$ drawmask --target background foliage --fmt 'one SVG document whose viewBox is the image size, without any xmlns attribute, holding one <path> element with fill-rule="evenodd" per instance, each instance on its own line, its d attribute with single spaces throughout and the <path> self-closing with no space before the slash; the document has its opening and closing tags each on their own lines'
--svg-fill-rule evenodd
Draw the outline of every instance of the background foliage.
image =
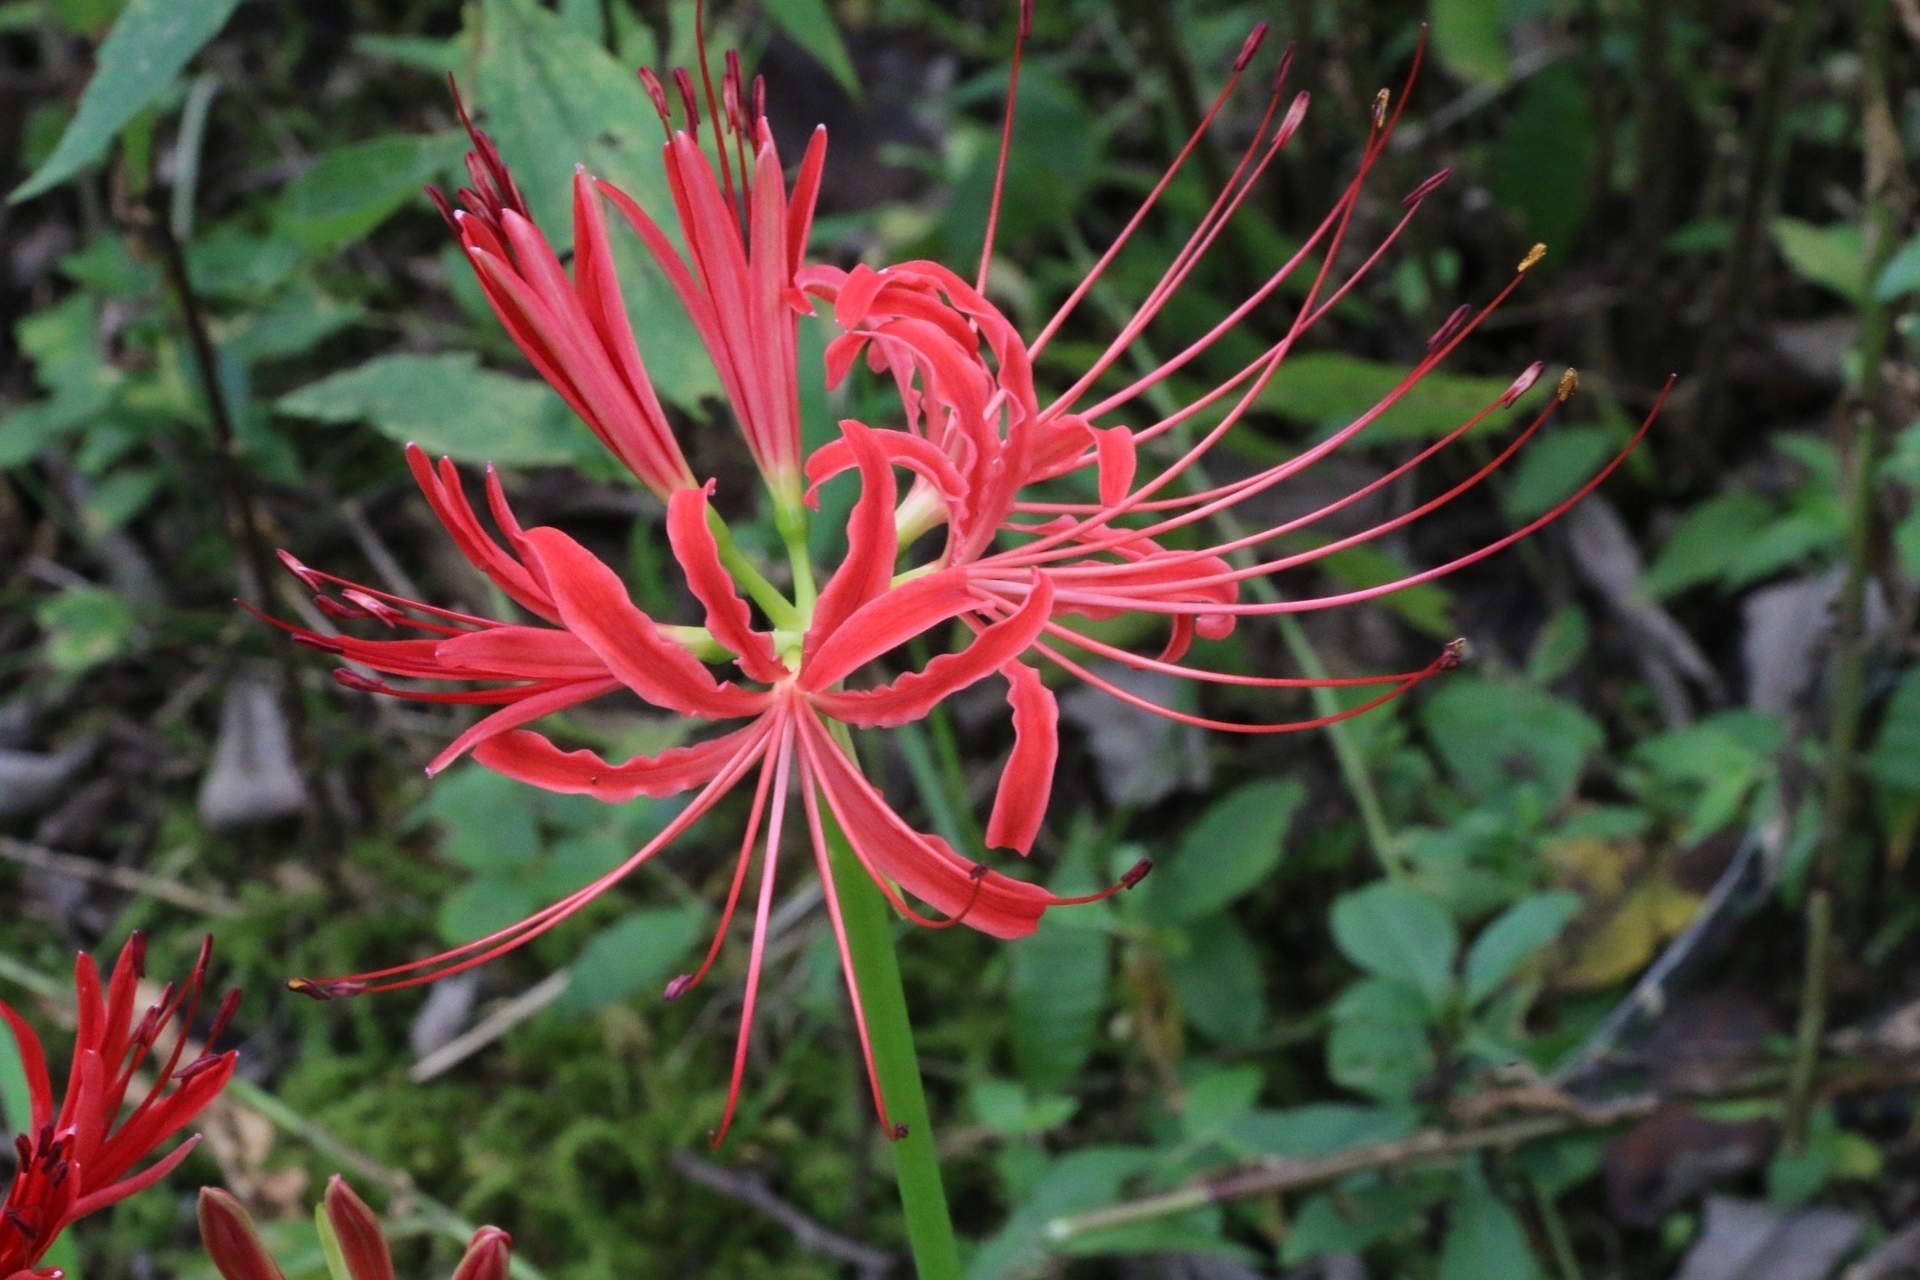
<svg viewBox="0 0 1920 1280">
<path fill-rule="evenodd" d="M 1475 410 L 1532 357 L 1579 366 L 1584 393 L 1489 491 L 1283 589 L 1367 585 L 1453 556 L 1551 507 L 1621 443 L 1672 372 L 1684 377 L 1662 424 L 1619 477 L 1549 532 L 1464 574 L 1283 632 L 1253 623 L 1214 647 L 1217 664 L 1277 672 L 1309 652 L 1340 673 L 1403 669 L 1464 634 L 1471 666 L 1327 737 L 1224 741 L 1167 729 L 1082 690 L 1062 698 L 1072 730 L 1035 872 L 1066 892 L 1093 887 L 1149 852 L 1160 867 L 1140 889 L 1004 947 L 962 930 L 907 938 L 902 954 L 972 1275 L 1483 1277 L 1661 1276 L 1736 1248 L 1705 1192 L 1757 1198 L 1776 1262 L 1817 1201 L 1846 1248 L 1871 1249 L 1914 1212 L 1912 969 L 1920 939 L 1920 669 L 1911 665 L 1920 552 L 1920 376 L 1911 361 L 1920 239 L 1907 240 L 1920 12 L 1882 0 L 1045 1 L 1039 5 L 1001 236 L 1000 302 L 1032 331 L 1176 150 L 1255 20 L 1272 22 L 1316 102 L 1304 133 L 1146 344 L 1177 350 L 1291 251 L 1348 178 L 1376 88 L 1401 84 L 1428 21 L 1428 62 L 1359 228 L 1368 245 L 1434 168 L 1455 172 L 1399 248 L 1281 373 L 1216 469 L 1253 468 L 1370 406 L 1457 304 L 1488 298 L 1536 239 L 1547 262 L 1458 358 L 1289 503 L 1363 483 Z M 187 1190 L 223 1179 L 274 1229 L 291 1278 L 320 1273 L 305 1205 L 345 1160 L 414 1240 L 416 1268 L 450 1268 L 454 1215 L 509 1228 L 518 1258 L 550 1276 L 831 1276 L 852 1266 L 737 1199 L 745 1177 L 846 1239 L 897 1252 L 900 1226 L 814 890 L 782 905 L 743 1118 L 704 1182 L 686 1161 L 720 1113 L 742 955 L 706 999 L 665 1005 L 659 986 L 704 939 L 738 813 L 724 807 L 669 857 L 527 950 L 429 994 L 317 1006 L 284 995 L 288 974 L 344 972 L 483 934 L 617 862 L 666 812 L 542 796 L 466 766 L 427 786 L 417 771 L 457 719 L 347 693 L 231 606 L 304 607 L 269 565 L 273 545 L 414 595 L 496 608 L 410 493 L 398 442 L 501 466 L 525 520 L 564 525 L 623 563 L 648 608 L 683 607 L 657 544 L 660 515 L 514 353 L 419 189 L 462 177 L 446 73 L 457 74 L 556 241 L 576 162 L 661 205 L 654 119 L 631 68 L 694 60 L 687 0 L 12 0 L 0 5 L 0 309 L 0 882 L 0 977 L 17 986 L 146 926 L 162 971 L 214 926 L 229 978 L 244 984 L 244 1093 L 179 1179 L 81 1232 L 70 1275 L 197 1274 Z M 815 255 L 972 261 L 984 221 L 1012 6 L 924 0 L 716 4 L 709 43 L 761 69 L 786 154 L 822 119 L 834 139 Z M 1519 1117 L 1562 1131 L 1064 1237 L 1047 1224 L 1248 1159 L 1320 1160 L 1436 1128 L 1470 1136 Z M 1008 746 L 998 715 L 960 700 L 950 717 L 864 744 L 907 813 L 965 845 Z M 647 363 L 749 548 L 776 541 L 743 503 L 748 472 L 687 326 L 636 253 L 623 265 Z M 1040 376 L 1063 385 L 1175 252 L 1256 120 L 1258 87 L 1236 101 L 1088 315 L 1048 348 Z M 659 750 L 683 729 L 634 707 L 566 719 L 568 735 L 610 750 Z M 1493 454 L 1502 423 L 1382 501 L 1374 520 L 1440 492 Z M 805 413 L 886 421 L 886 398 L 860 386 Z M 1803 965 L 1808 919 L 1832 919 L 1833 963 Z M 1283 320 L 1275 313 L 1218 349 L 1229 367 Z M 1612 1125 L 1593 1108 L 1625 1097 L 1648 1105 Z"/>
</svg>

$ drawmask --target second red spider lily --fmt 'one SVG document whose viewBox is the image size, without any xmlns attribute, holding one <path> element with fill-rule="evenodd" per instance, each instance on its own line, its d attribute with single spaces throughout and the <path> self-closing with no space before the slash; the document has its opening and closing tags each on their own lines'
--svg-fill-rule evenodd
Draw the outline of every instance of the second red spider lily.
<svg viewBox="0 0 1920 1280">
<path fill-rule="evenodd" d="M 1358 438 L 1463 340 L 1538 259 L 1536 251 L 1485 309 L 1454 315 L 1400 385 L 1365 415 L 1287 462 L 1222 486 L 1193 482 L 1205 453 L 1246 416 L 1302 334 L 1351 292 L 1445 175 L 1416 186 L 1402 216 L 1344 277 L 1334 272 L 1365 183 L 1398 117 L 1379 99 L 1352 183 L 1300 251 L 1197 342 L 1090 403 L 1089 398 L 1178 289 L 1300 124 L 1306 98 L 1285 99 L 1283 59 L 1257 132 L 1213 206 L 1136 313 L 1066 392 L 1043 404 L 1033 363 L 1149 212 L 1201 136 L 1195 137 L 1054 319 L 1028 341 L 982 292 L 992 244 L 973 283 L 929 261 L 850 270 L 800 264 L 825 145 L 817 131 L 789 197 L 767 126 L 730 60 L 719 109 L 709 87 L 703 151 L 698 93 L 684 72 L 675 76 L 685 130 L 667 129 L 666 162 L 686 258 L 634 202 L 604 183 L 575 179 L 575 273 L 570 280 L 530 223 L 492 145 L 475 129 L 474 186 L 452 218 L 504 322 L 536 366 L 667 503 L 666 533 L 702 617 L 698 625 L 664 626 L 635 607 L 617 573 L 560 529 L 521 527 L 491 472 L 485 490 L 497 536 L 484 528 L 451 464 L 408 452 L 421 489 L 466 556 L 542 626 L 455 613 L 357 585 L 287 559 L 330 615 L 409 630 L 409 639 L 297 633 L 303 642 L 345 659 L 340 682 L 372 693 L 497 707 L 447 744 L 430 772 L 469 752 L 484 766 L 548 790 L 619 800 L 692 793 L 675 820 L 616 869 L 505 930 L 436 956 L 348 977 L 296 983 L 318 997 L 412 986 L 483 963 L 554 927 L 661 850 L 751 776 L 753 796 L 719 927 L 701 965 L 667 986 L 672 999 L 710 971 L 738 907 L 750 900 L 754 931 L 722 1135 L 738 1101 L 789 811 L 796 791 L 848 983 L 878 1113 L 891 1131 L 829 856 L 835 827 L 888 901 L 909 920 L 938 929 L 961 923 L 1002 939 L 1030 934 L 1047 908 L 1076 902 L 995 870 L 906 824 L 859 769 L 846 727 L 893 727 L 926 715 L 940 700 L 991 676 L 1006 680 L 1015 740 L 987 825 L 988 844 L 1028 853 L 1043 821 L 1059 747 L 1057 704 L 1037 665 L 1044 661 L 1158 714 L 1236 733 L 1296 732 L 1368 710 L 1458 661 L 1458 645 L 1403 674 L 1321 680 L 1214 672 L 1182 661 L 1194 636 L 1225 636 L 1242 616 L 1326 608 L 1372 598 L 1478 561 L 1521 538 L 1599 484 L 1618 459 L 1549 515 L 1451 562 L 1366 591 L 1247 603 L 1240 584 L 1388 534 L 1468 490 L 1514 453 L 1575 386 L 1569 372 L 1551 403 L 1485 468 L 1412 512 L 1309 551 L 1271 555 L 1262 549 L 1381 490 L 1525 393 L 1542 372 L 1536 364 L 1470 420 L 1383 477 L 1303 517 L 1194 547 L 1174 545 Z M 609 274 L 598 196 L 613 201 L 667 272 L 716 366 L 773 500 L 793 560 L 790 598 L 736 553 L 653 403 Z M 823 375 L 835 384 L 861 359 L 899 388 L 902 421 L 885 430 L 846 420 L 836 441 L 800 459 L 793 321 L 818 302 L 840 327 Z M 1087 654 L 1194 680 L 1254 688 L 1375 687 L 1377 694 L 1335 717 L 1248 724 L 1168 710 L 1137 698 L 1087 667 Z M 560 746 L 524 727 L 545 715 L 621 688 L 668 712 L 738 726 L 690 746 L 619 763 Z M 1301 269 L 1312 276 L 1268 349 L 1210 391 L 1138 428 L 1097 424 L 1139 402 L 1273 297 Z M 805 554 L 802 476 L 814 486 L 845 470 L 859 476 L 844 558 L 819 590 Z M 919 637 L 959 625 L 974 632 L 969 645 L 885 683 L 847 687 L 863 669 Z M 1156 658 L 1095 641 L 1072 623 L 1130 612 L 1167 617 L 1170 638 Z M 1260 47 L 1256 29 L 1200 130 L 1208 128 Z M 944 525 L 939 549 L 915 560 L 917 539 Z M 460 682 L 453 690 L 393 684 L 379 677 Z M 1094 500 L 1056 491 L 1077 472 Z M 645 76 L 665 123 L 667 93 Z M 1173 445 L 1149 477 L 1141 463 Z"/>
<path fill-rule="evenodd" d="M 144 975 L 145 939 L 138 931 L 126 943 L 104 988 L 92 957 L 82 953 L 74 964 L 78 1023 L 68 1084 L 57 1111 L 44 1051 L 34 1029 L 12 1008 L 0 1002 L 0 1013 L 14 1037 L 28 1086 L 31 1113 L 15 1136 L 16 1170 L 0 1213 L 0 1277 L 36 1274 L 46 1252 L 70 1224 L 160 1182 L 183 1161 L 199 1140 L 191 1137 L 141 1172 L 134 1168 L 200 1113 L 227 1084 L 238 1054 L 205 1050 L 183 1063 L 188 1024 L 197 1012 L 212 948 L 208 939 L 185 983 L 169 985 L 135 1022 L 136 987 Z M 223 997 L 204 1040 L 209 1047 L 221 1036 L 238 1005 L 238 990 Z M 160 1042 L 177 1018 L 182 1023 L 163 1058 Z M 151 1085 L 139 1079 L 143 1068 L 153 1073 Z"/>
<path fill-rule="evenodd" d="M 395 1269 L 379 1219 L 342 1177 L 333 1175 L 314 1214 L 331 1280 L 395 1280 Z M 267 1249 L 245 1208 L 231 1193 L 215 1188 L 202 1188 L 197 1213 L 202 1243 L 223 1280 L 284 1280 L 284 1274 Z M 474 1232 L 451 1280 L 508 1280 L 512 1237 L 497 1227 L 483 1226 Z"/>
</svg>

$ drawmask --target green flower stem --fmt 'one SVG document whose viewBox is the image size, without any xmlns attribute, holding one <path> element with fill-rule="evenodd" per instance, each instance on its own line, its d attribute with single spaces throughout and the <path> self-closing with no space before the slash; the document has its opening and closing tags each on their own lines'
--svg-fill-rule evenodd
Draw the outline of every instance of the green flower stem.
<svg viewBox="0 0 1920 1280">
<path fill-rule="evenodd" d="M 799 611 L 747 558 L 734 541 L 728 526 L 710 505 L 707 514 L 709 527 L 714 536 L 720 561 L 729 574 L 764 609 L 776 628 L 799 631 L 805 628 L 805 621 Z"/>
<path fill-rule="evenodd" d="M 796 503 L 776 505 L 775 521 L 788 553 L 794 585 L 794 599 L 800 617 L 811 619 L 817 595 L 808 546 L 808 534 L 805 508 Z"/>
<path fill-rule="evenodd" d="M 847 842 L 825 805 L 820 810 L 829 846 L 834 887 L 839 903 L 879 1083 L 891 1121 L 907 1126 L 906 1136 L 890 1144 L 917 1280 L 959 1280 L 962 1272 L 916 1054 L 906 999 L 893 942 L 891 922 L 886 901 Z M 852 756 L 844 730 L 836 724 L 836 736 Z"/>
</svg>

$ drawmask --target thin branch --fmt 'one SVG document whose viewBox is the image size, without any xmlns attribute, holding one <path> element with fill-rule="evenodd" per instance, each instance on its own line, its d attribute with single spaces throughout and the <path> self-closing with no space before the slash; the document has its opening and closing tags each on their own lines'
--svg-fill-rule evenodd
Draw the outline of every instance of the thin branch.
<svg viewBox="0 0 1920 1280">
<path fill-rule="evenodd" d="M 408 1071 L 408 1079 L 417 1084 L 433 1079 L 492 1043 L 557 1000 L 570 984 L 570 971 L 562 968 L 531 988 L 496 1008 L 478 1023 L 436 1050 L 420 1058 Z"/>
<path fill-rule="evenodd" d="M 689 1180 L 771 1218 L 792 1233 L 801 1249 L 854 1266 L 865 1280 L 882 1280 L 893 1272 L 897 1262 L 896 1256 L 853 1240 L 828 1229 L 776 1195 L 756 1173 L 723 1169 L 680 1149 L 670 1156 L 674 1169 Z"/>
<path fill-rule="evenodd" d="M 0 835 L 0 858 L 34 869 L 109 885 L 132 892 L 144 894 L 206 916 L 232 918 L 243 913 L 240 904 L 225 896 L 192 888 L 176 881 L 133 869 L 108 865 L 92 859 Z"/>
</svg>

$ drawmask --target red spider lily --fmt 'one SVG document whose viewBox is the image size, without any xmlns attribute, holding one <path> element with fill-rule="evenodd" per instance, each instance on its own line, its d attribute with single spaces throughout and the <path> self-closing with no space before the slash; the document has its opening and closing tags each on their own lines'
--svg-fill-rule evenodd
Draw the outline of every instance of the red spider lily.
<svg viewBox="0 0 1920 1280">
<path fill-rule="evenodd" d="M 209 937 L 184 985 L 169 984 L 136 1024 L 133 1019 L 136 986 L 144 973 L 145 937 L 136 931 L 124 946 L 104 991 L 93 959 L 82 953 L 75 962 L 78 1025 L 68 1086 L 57 1116 L 44 1052 L 32 1027 L 4 1002 L 0 1010 L 15 1039 L 29 1087 L 32 1114 L 14 1140 L 18 1164 L 0 1216 L 0 1276 L 59 1275 L 58 1271 L 35 1271 L 36 1265 L 67 1225 L 157 1183 L 175 1169 L 199 1141 L 196 1134 L 138 1174 L 133 1167 L 195 1117 L 226 1086 L 238 1054 L 207 1049 L 182 1066 L 187 1027 L 197 1009 L 211 952 Z M 154 1056 L 161 1036 L 178 1015 L 183 1024 L 154 1079 L 123 1119 L 121 1114 L 137 1072 Z M 240 992 L 233 989 L 222 999 L 205 1043 L 214 1044 L 237 1009 Z"/>
<path fill-rule="evenodd" d="M 1383 477 L 1307 516 L 1194 548 L 1171 546 L 1352 441 L 1462 341 L 1537 259 L 1538 250 L 1485 309 L 1455 314 L 1400 386 L 1349 426 L 1289 461 L 1227 485 L 1190 484 L 1205 453 L 1245 416 L 1296 342 L 1376 264 L 1444 174 L 1415 187 L 1400 221 L 1344 278 L 1334 272 L 1364 184 L 1398 119 L 1381 94 L 1353 182 L 1299 252 L 1196 343 L 1090 404 L 1091 393 L 1177 291 L 1301 122 L 1306 95 L 1283 104 L 1284 58 L 1259 128 L 1222 192 L 1135 315 L 1070 389 L 1043 405 L 1032 363 L 1138 228 L 1237 85 L 1261 43 L 1264 27 L 1250 35 L 1224 90 L 1141 209 L 1041 333 L 1028 342 L 984 294 L 994 220 L 974 283 L 931 261 L 844 270 L 800 263 L 825 151 L 816 131 L 789 198 L 755 85 L 749 117 L 736 60 L 728 60 L 720 110 L 705 84 L 711 155 L 702 150 L 700 99 L 685 72 L 675 74 L 685 130 L 674 131 L 665 89 L 641 73 L 668 132 L 666 165 L 687 258 L 634 202 L 607 183 L 576 176 L 574 277 L 569 280 L 526 217 L 510 177 L 483 133 L 473 129 L 475 187 L 450 216 L 509 331 L 541 370 L 667 503 L 667 533 L 704 625 L 663 627 L 633 605 L 617 574 L 559 529 L 520 527 L 490 470 L 485 491 L 499 538 L 484 530 L 451 464 L 408 450 L 416 479 L 466 557 L 545 627 L 450 613 L 288 562 L 332 615 L 408 628 L 414 639 L 295 635 L 355 665 L 338 674 L 348 687 L 406 697 L 497 706 L 433 759 L 431 773 L 469 750 L 486 767 L 546 789 L 617 801 L 692 792 L 692 800 L 660 834 L 607 875 L 506 929 L 440 955 L 342 979 L 295 982 L 316 997 L 411 986 L 483 963 L 550 929 L 653 856 L 756 770 L 754 797 L 719 928 L 702 964 L 666 988 L 677 998 L 709 972 L 762 848 L 743 1013 L 721 1136 L 740 1089 L 790 793 L 797 783 L 870 1074 L 873 1064 L 828 859 L 827 814 L 895 909 L 929 928 L 963 923 L 1001 939 L 1030 934 L 1046 908 L 1105 896 L 1145 875 L 1144 863 L 1106 892 L 1070 900 L 991 870 L 905 823 L 861 773 L 840 726 L 897 727 L 991 674 L 1007 680 L 1016 743 L 987 824 L 987 844 L 1028 853 L 1043 819 L 1058 750 L 1057 703 L 1029 658 L 1039 658 L 1158 715 L 1239 733 L 1296 732 L 1364 712 L 1458 661 L 1457 643 L 1417 671 L 1347 680 L 1219 674 L 1181 662 L 1193 636 L 1223 637 L 1244 614 L 1301 612 L 1373 598 L 1476 562 L 1533 531 L 1610 475 L 1618 457 L 1556 511 L 1457 560 L 1372 589 L 1274 602 L 1242 602 L 1239 584 L 1386 535 L 1473 487 L 1542 426 L 1545 411 L 1470 480 L 1411 512 L 1309 552 L 1262 557 L 1262 549 L 1382 489 L 1520 397 L 1542 372 L 1537 364 L 1465 424 Z M 671 441 L 619 314 L 596 192 L 615 204 L 669 275 L 717 367 L 794 554 L 791 600 L 743 563 Z M 1093 675 L 1068 649 L 1194 680 L 1256 688 L 1378 687 L 1377 696 L 1337 716 L 1279 723 L 1236 724 L 1163 709 Z M 827 351 L 827 382 L 838 383 L 859 357 L 898 386 L 904 422 L 886 430 L 844 420 L 839 439 L 800 459 L 794 324 L 817 301 L 842 329 Z M 694 745 L 620 763 L 561 748 L 522 725 L 619 687 L 679 715 L 745 724 Z M 1215 389 L 1139 428 L 1094 425 L 1163 385 L 1273 295 L 1294 272 L 1318 262 L 1281 339 Z M 798 530 L 819 483 L 849 469 L 861 480 L 844 559 L 817 595 Z M 909 641 L 957 621 L 975 633 L 971 645 L 879 686 L 847 689 L 847 678 Z M 1097 642 L 1066 623 L 1133 611 L 1168 616 L 1172 637 L 1156 659 Z M 1034 486 L 1085 471 L 1099 501 L 1061 501 Z M 390 685 L 367 673 L 482 685 L 448 692 Z M 932 558 L 902 566 L 915 539 L 944 524 L 945 540 Z M 1148 479 L 1140 465 L 1162 439 L 1176 447 Z M 707 664 L 733 663 L 740 681 L 717 679 Z M 1209 410 L 1219 419 L 1193 439 L 1189 427 Z M 742 586 L 773 625 L 759 627 Z M 913 477 L 903 500 L 895 470 Z"/>
<path fill-rule="evenodd" d="M 328 1254 L 337 1253 L 348 1280 L 394 1280 L 395 1271 L 379 1220 L 340 1175 L 330 1178 L 317 1219 L 323 1232 L 330 1236 Z M 203 1246 L 224 1280 L 284 1280 L 284 1275 L 259 1237 L 252 1220 L 238 1200 L 224 1190 L 203 1187 L 199 1196 L 198 1219 Z M 483 1226 L 475 1232 L 451 1280 L 508 1280 L 512 1237 L 497 1227 Z"/>
</svg>

